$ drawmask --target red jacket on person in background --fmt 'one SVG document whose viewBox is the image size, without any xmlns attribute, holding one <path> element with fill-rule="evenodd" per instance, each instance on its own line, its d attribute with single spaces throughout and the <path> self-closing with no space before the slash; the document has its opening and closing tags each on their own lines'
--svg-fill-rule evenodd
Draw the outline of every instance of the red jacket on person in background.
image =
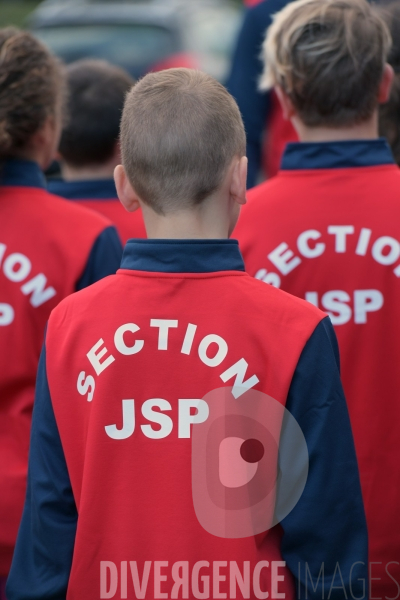
<svg viewBox="0 0 400 600">
<path fill-rule="evenodd" d="M 45 190 L 45 179 L 35 162 L 11 160 L 2 163 L 0 171 L 0 443 L 0 576 L 8 575 L 25 497 L 29 439 L 36 375 L 46 322 L 52 309 L 66 296 L 114 272 L 118 267 L 122 249 L 116 230 L 104 217 L 52 195 Z"/>
<path fill-rule="evenodd" d="M 398 358 L 400 354 L 400 208 L 400 171 L 384 138 L 376 140 L 289 144 L 283 157 L 281 169 L 276 177 L 248 192 L 248 204 L 244 208 L 233 236 L 239 240 L 248 273 L 253 276 L 310 302 L 328 313 L 335 328 L 340 348 L 342 380 L 348 404 L 355 441 L 368 525 L 371 572 L 371 597 L 395 597 L 400 585 L 400 536 L 398 512 L 400 504 L 400 453 L 398 440 L 400 373 Z"/>
<path fill-rule="evenodd" d="M 129 238 L 146 238 L 147 236 L 141 211 L 140 209 L 132 213 L 128 213 L 123 207 L 119 201 L 113 179 L 97 180 L 67 181 L 56 179 L 48 181 L 48 188 L 50 192 L 94 210 L 109 219 L 116 227 L 124 245 Z"/>
</svg>

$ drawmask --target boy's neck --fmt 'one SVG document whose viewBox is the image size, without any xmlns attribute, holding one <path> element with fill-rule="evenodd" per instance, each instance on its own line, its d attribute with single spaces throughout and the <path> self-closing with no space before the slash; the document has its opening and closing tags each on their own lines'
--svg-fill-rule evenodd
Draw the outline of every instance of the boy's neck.
<svg viewBox="0 0 400 600">
<path fill-rule="evenodd" d="M 156 214 L 145 206 L 142 206 L 142 210 L 148 238 L 151 239 L 227 239 L 229 236 L 229 224 L 227 224 L 225 219 L 211 211 L 195 211 L 189 210 L 162 216 Z"/>
<path fill-rule="evenodd" d="M 105 180 L 109 179 L 113 179 L 113 174 L 116 164 L 95 165 L 79 168 L 74 167 L 63 162 L 61 166 L 61 171 L 63 179 L 68 182 L 73 181 Z"/>
<path fill-rule="evenodd" d="M 379 137 L 378 130 L 378 122 L 377 113 L 373 113 L 375 114 L 367 121 L 351 126 L 341 128 L 327 127 L 322 126 L 314 127 L 309 127 L 302 123 L 298 117 L 293 117 L 293 124 L 299 136 L 300 142 L 329 142 L 355 140 L 365 140 L 376 139 Z"/>
</svg>

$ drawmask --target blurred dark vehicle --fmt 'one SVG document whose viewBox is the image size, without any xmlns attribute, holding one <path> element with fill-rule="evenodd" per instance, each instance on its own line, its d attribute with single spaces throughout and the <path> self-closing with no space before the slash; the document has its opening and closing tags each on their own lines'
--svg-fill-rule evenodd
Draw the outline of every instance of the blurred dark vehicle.
<svg viewBox="0 0 400 600">
<path fill-rule="evenodd" d="M 229 70 L 231 55 L 241 19 L 241 11 L 238 5 L 227 0 L 125 0 L 46 0 L 31 14 L 28 24 L 30 30 L 67 63 L 86 57 L 102 58 L 125 68 L 136 78 L 151 70 L 182 66 L 201 69 L 224 82 Z"/>
</svg>

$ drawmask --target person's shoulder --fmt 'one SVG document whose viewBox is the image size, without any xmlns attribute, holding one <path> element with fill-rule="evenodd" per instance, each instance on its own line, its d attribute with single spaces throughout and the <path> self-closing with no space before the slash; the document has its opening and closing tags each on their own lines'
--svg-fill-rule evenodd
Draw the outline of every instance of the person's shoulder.
<svg viewBox="0 0 400 600">
<path fill-rule="evenodd" d="M 46 188 L 13 186 L 0 188 L 0 192 L 11 198 L 16 212 L 20 211 L 29 219 L 39 220 L 44 224 L 51 226 L 58 231 L 64 230 L 67 223 L 74 222 L 78 231 L 81 223 L 82 230 L 91 226 L 103 229 L 112 225 L 111 221 L 99 213 L 50 192 Z"/>
<path fill-rule="evenodd" d="M 247 198 L 249 204 L 253 204 L 255 202 L 259 201 L 260 197 L 262 199 L 266 197 L 271 189 L 273 190 L 276 186 L 276 182 L 278 179 L 276 176 L 263 182 L 249 189 L 246 194 Z"/>
<path fill-rule="evenodd" d="M 69 248 L 69 253 L 81 255 L 85 254 L 88 248 L 91 248 L 100 237 L 106 235 L 105 242 L 108 245 L 109 235 L 118 239 L 113 222 L 108 218 L 96 211 L 76 203 L 46 192 L 46 198 L 44 204 L 43 221 L 46 225 L 47 230 L 53 239 L 57 240 L 57 245 L 65 248 Z"/>
<path fill-rule="evenodd" d="M 66 186 L 64 180 L 59 178 L 55 178 L 53 179 L 49 179 L 47 183 L 47 191 L 51 194 L 55 195 L 59 197 L 65 198 L 64 192 Z"/>
<path fill-rule="evenodd" d="M 46 192 L 49 213 L 55 216 L 75 220 L 80 223 L 91 225 L 98 228 L 103 229 L 112 225 L 111 221 L 99 213 L 77 203 L 72 202 L 59 196 L 49 192 Z"/>
<path fill-rule="evenodd" d="M 284 171 L 278 171 L 278 173 L 271 178 L 251 188 L 247 192 L 247 198 L 249 203 L 252 203 L 258 199 L 263 199 L 267 196 L 276 194 L 277 193 L 281 193 L 282 189 L 287 187 L 289 184 L 286 177 Z M 299 177 L 301 174 L 299 171 Z"/>
<path fill-rule="evenodd" d="M 107 306 L 107 298 L 114 296 L 116 292 L 115 287 L 117 283 L 117 279 L 116 275 L 110 275 L 81 290 L 71 294 L 62 300 L 53 310 L 49 319 L 49 328 L 52 329 L 65 325 L 71 326 L 70 324 L 78 326 L 82 319 L 86 319 L 88 315 L 93 314 L 93 311 L 97 311 L 99 303 L 99 298 L 101 295 L 101 306 Z"/>
<path fill-rule="evenodd" d="M 291 197 L 292 193 L 287 184 L 286 180 L 278 174 L 272 178 L 250 189 L 246 194 L 247 202 L 241 209 L 237 230 L 245 220 L 254 216 L 258 217 L 262 211 L 268 212 L 277 202 L 280 203 L 285 196 Z"/>
<path fill-rule="evenodd" d="M 247 275 L 243 280 L 243 284 L 242 288 L 246 293 L 246 302 L 250 310 L 259 317 L 284 323 L 294 327 L 306 325 L 315 326 L 328 315 L 309 302 L 264 282 Z"/>
</svg>

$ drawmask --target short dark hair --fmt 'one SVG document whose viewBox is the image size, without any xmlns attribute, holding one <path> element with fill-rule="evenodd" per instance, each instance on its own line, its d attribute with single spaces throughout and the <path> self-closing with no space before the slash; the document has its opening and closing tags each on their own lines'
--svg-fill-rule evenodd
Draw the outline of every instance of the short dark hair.
<svg viewBox="0 0 400 600">
<path fill-rule="evenodd" d="M 176 68 L 148 74 L 136 84 L 126 98 L 121 125 L 121 147 L 123 164 L 130 182 L 143 201 L 159 214 L 193 208 L 201 203 L 219 188 L 230 164 L 235 156 L 241 157 L 245 154 L 246 140 L 243 122 L 236 102 L 223 86 L 210 76 L 202 72 L 183 68 Z"/>
<path fill-rule="evenodd" d="M 132 77 L 124 70 L 105 61 L 99 60 L 81 60 L 70 64 L 66 68 L 68 92 L 67 115 L 65 126 L 63 130 L 59 149 L 62 157 L 70 165 L 76 167 L 102 164 L 111 158 L 119 137 L 119 127 L 125 96 L 134 83 Z"/>
</svg>

